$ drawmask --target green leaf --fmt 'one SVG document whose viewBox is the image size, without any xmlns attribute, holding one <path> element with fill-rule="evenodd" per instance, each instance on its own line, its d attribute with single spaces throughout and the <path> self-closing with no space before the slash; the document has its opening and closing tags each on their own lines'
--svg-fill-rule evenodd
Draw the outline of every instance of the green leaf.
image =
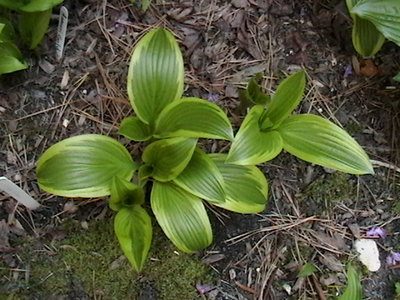
<svg viewBox="0 0 400 300">
<path fill-rule="evenodd" d="M 210 245 L 212 241 L 212 230 L 207 213 L 201 199 L 191 194 L 171 183 L 166 183 L 154 182 L 151 197 L 151 206 L 155 216 L 159 224 L 169 239 L 173 242 L 176 247 L 185 252 L 191 252 L 199 250 Z"/>
<path fill-rule="evenodd" d="M 270 100 L 270 96 L 262 92 L 261 88 L 259 85 L 259 83 L 262 77 L 262 73 L 258 73 L 255 77 L 251 78 L 248 84 L 246 89 L 245 89 L 240 92 L 241 97 L 245 97 L 246 102 L 251 102 L 255 104 L 259 104 L 263 105 L 267 104 Z"/>
<path fill-rule="evenodd" d="M 311 275 L 317 271 L 316 267 L 311 263 L 307 263 L 303 265 L 298 275 L 297 274 L 297 278 L 306 277 L 310 276 Z"/>
<path fill-rule="evenodd" d="M 247 115 L 234 139 L 228 155 L 227 162 L 242 165 L 249 165 L 256 164 L 271 160 L 281 152 L 282 148 L 282 140 L 279 133 L 275 130 L 265 131 L 260 130 L 259 121 L 261 116 L 264 112 L 263 106 L 256 105 L 252 108 Z"/>
<path fill-rule="evenodd" d="M 394 77 L 393 78 L 394 80 L 398 82 L 400 82 L 400 73 L 399 73 Z"/>
<path fill-rule="evenodd" d="M 146 34 L 138 43 L 132 55 L 129 68 L 127 89 L 131 103 L 138 117 L 146 124 L 152 124 L 164 108 L 170 103 L 181 98 L 183 92 L 184 76 L 184 71 L 182 55 L 178 45 L 173 35 L 167 29 L 155 29 Z"/>
<path fill-rule="evenodd" d="M 13 27 L 11 23 L 7 18 L 1 17 L 0 18 L 0 42 L 8 41 L 12 41 L 15 37 L 15 32 Z"/>
<path fill-rule="evenodd" d="M 331 122 L 319 116 L 306 114 L 292 116 L 282 123 L 278 129 L 283 139 L 283 148 L 290 153 L 306 161 L 352 174 L 373 174 L 374 172 L 368 156 L 358 143 L 345 131 Z"/>
<path fill-rule="evenodd" d="M 151 219 L 145 210 L 140 205 L 134 205 L 134 206 L 121 209 L 117 214 L 114 221 L 114 230 L 120 244 L 120 246 L 128 260 L 136 271 L 141 271 L 143 267 L 151 245 L 152 235 L 152 228 Z"/>
<path fill-rule="evenodd" d="M 145 196 L 143 188 L 127 180 L 121 178 L 116 175 L 112 180 L 111 186 L 110 190 L 111 196 L 109 200 L 109 205 L 112 210 L 117 211 L 127 206 L 138 204 L 143 204 Z"/>
<path fill-rule="evenodd" d="M 18 10 L 26 4 L 26 1 L 24 0 L 0 0 L 0 6 L 3 7 L 14 10 Z"/>
<path fill-rule="evenodd" d="M 226 196 L 225 202 L 221 203 L 212 203 L 215 205 L 234 212 L 243 213 L 258 213 L 263 211 L 267 203 L 268 193 L 268 183 L 263 173 L 256 166 L 244 166 L 226 163 L 225 164 L 226 154 L 211 154 L 208 156 L 213 160 L 223 176 Z"/>
<path fill-rule="evenodd" d="M 386 38 L 378 30 L 373 23 L 363 18 L 361 18 L 357 15 L 353 13 L 353 8 L 360 0 L 346 0 L 347 6 L 351 16 L 353 20 L 352 35 L 352 39 L 353 45 L 355 49 L 361 56 L 366 57 L 372 57 L 381 49 L 384 42 Z"/>
<path fill-rule="evenodd" d="M 0 75 L 2 74 L 9 73 L 25 69 L 29 66 L 25 63 L 25 62 L 19 50 L 15 45 L 15 44 L 9 41 L 2 41 L 4 42 L 0 42 Z"/>
<path fill-rule="evenodd" d="M 193 194 L 203 199 L 205 199 L 211 202 L 221 202 L 225 201 L 225 195 L 223 185 L 223 178 L 219 170 L 214 163 L 201 149 L 197 148 L 192 157 L 189 163 L 179 176 L 174 179 L 174 183 L 188 192 Z"/>
<path fill-rule="evenodd" d="M 377 30 L 381 33 L 389 40 L 395 43 L 400 46 L 400 0 L 361 0 L 351 9 L 351 13 L 363 19 L 370 21 L 375 26 Z"/>
<path fill-rule="evenodd" d="M 275 93 L 272 97 L 271 101 L 262 117 L 261 124 L 261 129 L 271 128 L 269 127 L 277 128 L 293 111 L 298 105 L 302 99 L 305 87 L 305 72 L 306 71 L 302 70 L 298 72 L 289 76 L 280 83 Z"/>
<path fill-rule="evenodd" d="M 135 141 L 144 141 L 149 140 L 152 136 L 151 130 L 148 124 L 144 123 L 137 117 L 127 117 L 122 120 L 119 131 L 117 132 L 119 133 L 127 138 L 132 140 Z"/>
<path fill-rule="evenodd" d="M 178 136 L 200 138 L 210 138 L 231 140 L 233 137 L 232 127 L 225 113 L 216 104 L 197 98 L 191 97 L 193 98 L 184 98 L 180 101 L 169 104 L 162 112 L 156 122 L 155 129 L 155 137 L 174 137 Z"/>
<path fill-rule="evenodd" d="M 30 0 L 27 4 L 20 8 L 22 11 L 27 12 L 43 12 L 49 10 L 50 10 L 55 6 L 63 2 L 63 0 Z"/>
<path fill-rule="evenodd" d="M 30 49 L 34 49 L 39 45 L 48 29 L 51 16 L 52 13 L 52 9 L 48 9 L 50 10 L 35 12 L 22 12 L 19 21 L 19 29 L 21 36 L 25 42 L 29 45 Z"/>
<path fill-rule="evenodd" d="M 156 180 L 163 181 L 170 181 L 176 177 L 185 169 L 191 158 L 196 147 L 197 139 L 194 139 L 178 137 L 179 138 L 171 138 L 154 142 L 146 147 L 142 156 L 143 161 L 153 167 L 152 175 Z"/>
<path fill-rule="evenodd" d="M 353 266 L 349 265 L 347 271 L 347 277 L 348 279 L 347 286 L 343 294 L 339 297 L 338 296 L 338 300 L 362 300 L 362 290 L 361 281 L 357 272 Z"/>
<path fill-rule="evenodd" d="M 151 178 L 153 171 L 153 167 L 150 165 L 144 164 L 139 167 L 138 172 L 139 183 L 141 187 L 144 187 L 148 181 L 149 179 L 150 176 Z"/>
<path fill-rule="evenodd" d="M 395 292 L 396 296 L 400 296 L 400 282 L 395 282 Z"/>
<path fill-rule="evenodd" d="M 88 134 L 68 138 L 55 144 L 46 150 L 37 162 L 37 173 L 39 186 L 44 190 L 55 195 L 70 197 L 100 197 L 109 195 L 113 177 L 117 176 L 128 181 L 132 179 L 133 173 L 137 168 L 129 153 L 122 144 L 112 138 L 100 135 Z"/>
</svg>

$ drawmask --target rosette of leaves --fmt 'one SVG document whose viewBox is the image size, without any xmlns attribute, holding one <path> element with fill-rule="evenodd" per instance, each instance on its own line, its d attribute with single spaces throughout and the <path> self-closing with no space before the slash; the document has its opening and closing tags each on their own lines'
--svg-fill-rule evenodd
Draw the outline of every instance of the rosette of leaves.
<svg viewBox="0 0 400 300">
<path fill-rule="evenodd" d="M 400 46 L 400 1 L 396 0 L 346 0 L 347 7 L 353 20 L 352 37 L 353 45 L 357 52 L 364 57 L 370 57 L 375 55 L 381 48 L 386 38 Z"/>
<path fill-rule="evenodd" d="M 250 81 L 244 96 L 255 105 L 250 109 L 234 139 L 227 158 L 227 162 L 242 165 L 258 164 L 271 160 L 284 150 L 306 161 L 352 174 L 373 174 L 373 168 L 367 155 L 358 143 L 344 130 L 330 121 L 320 116 L 309 114 L 291 114 L 302 99 L 305 87 L 305 71 L 300 71 L 283 80 L 278 87 L 274 95 L 270 96 L 264 95 L 259 86 Z"/>
<path fill-rule="evenodd" d="M 109 207 L 117 212 L 114 221 L 115 232 L 123 251 L 135 270 L 142 269 L 150 247 L 152 236 L 152 223 L 149 208 L 169 239 L 182 251 L 191 252 L 204 248 L 212 243 L 212 230 L 205 206 L 205 202 L 233 211 L 243 213 L 254 213 L 263 211 L 267 202 L 268 184 L 262 172 L 256 166 L 225 164 L 226 154 L 207 154 L 198 144 L 198 138 L 233 140 L 233 133 L 231 125 L 224 111 L 215 104 L 198 98 L 183 98 L 184 74 L 182 54 L 174 37 L 167 29 L 157 29 L 149 32 L 138 42 L 132 55 L 129 68 L 127 90 L 135 115 L 125 118 L 122 122 L 119 132 L 127 138 L 136 142 L 143 142 L 145 147 L 141 156 L 133 160 L 127 149 L 119 142 L 109 137 L 94 134 L 71 137 L 57 143 L 46 150 L 37 163 L 38 183 L 43 190 L 53 194 L 68 197 L 98 197 L 109 196 Z M 150 191 L 147 198 L 144 191 Z M 150 203 L 144 202 L 149 197 Z"/>
<path fill-rule="evenodd" d="M 39 45 L 48 29 L 53 7 L 63 2 L 63 0 L 0 0 L 0 6 L 17 12 L 19 13 L 18 20 L 18 28 L 20 35 L 24 42 L 28 45 L 30 49 L 35 49 Z"/>
</svg>

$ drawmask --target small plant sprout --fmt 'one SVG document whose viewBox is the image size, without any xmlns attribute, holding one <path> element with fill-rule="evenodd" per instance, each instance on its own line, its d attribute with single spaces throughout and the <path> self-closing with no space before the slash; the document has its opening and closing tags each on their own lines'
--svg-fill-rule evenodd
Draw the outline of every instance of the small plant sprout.
<svg viewBox="0 0 400 300">
<path fill-rule="evenodd" d="M 360 277 L 357 271 L 352 265 L 348 265 L 347 270 L 347 285 L 343 294 L 339 297 L 338 296 L 338 300 L 361 300 L 362 298 L 362 289 Z"/>
<path fill-rule="evenodd" d="M 329 121 L 315 115 L 291 115 L 301 99 L 305 85 L 305 72 L 301 71 L 285 79 L 271 98 L 263 93 L 255 81 L 249 86 L 258 92 L 248 91 L 248 96 L 256 104 L 250 110 L 236 136 L 225 112 L 214 103 L 194 97 L 183 97 L 184 79 L 183 59 L 178 43 L 170 32 L 164 29 L 156 29 L 147 33 L 137 44 L 130 61 L 127 88 L 130 101 L 135 115 L 126 117 L 121 124 L 119 133 L 134 142 L 143 142 L 145 147 L 141 157 L 132 158 L 128 150 L 119 142 L 112 138 L 94 134 L 81 135 L 68 138 L 55 144 L 45 151 L 37 163 L 38 183 L 42 189 L 55 195 L 70 197 L 100 197 L 109 196 L 109 207 L 116 212 L 114 228 L 122 250 L 135 270 L 139 271 L 143 268 L 152 241 L 152 218 L 148 211 L 150 210 L 166 235 L 179 250 L 186 252 L 197 251 L 211 244 L 213 238 L 211 226 L 204 203 L 240 213 L 258 213 L 265 209 L 268 196 L 268 181 L 255 164 L 271 160 L 284 149 L 305 160 L 354 174 L 374 173 L 367 155 L 358 144 L 343 130 Z M 206 153 L 199 142 L 201 138 L 234 141 L 228 153 Z"/>
</svg>

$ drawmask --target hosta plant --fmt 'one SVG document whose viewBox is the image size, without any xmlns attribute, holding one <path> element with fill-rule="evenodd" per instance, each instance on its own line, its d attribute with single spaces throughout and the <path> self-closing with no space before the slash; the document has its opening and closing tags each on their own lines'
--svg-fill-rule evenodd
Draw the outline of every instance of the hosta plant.
<svg viewBox="0 0 400 300">
<path fill-rule="evenodd" d="M 12 24 L 8 20 L 4 18 L 0 18 L 0 75 L 17 71 L 28 68 L 26 64 L 20 51 L 16 45 L 14 41 L 15 37 L 15 33 Z"/>
<path fill-rule="evenodd" d="M 123 251 L 135 270 L 142 270 L 150 247 L 152 236 L 152 217 L 150 210 L 168 238 L 182 251 L 191 252 L 207 247 L 212 241 L 212 230 L 205 203 L 240 213 L 255 213 L 263 211 L 267 202 L 268 184 L 264 174 L 254 165 L 274 158 L 283 148 L 305 160 L 354 174 L 373 173 L 372 168 L 367 156 L 358 144 L 343 130 L 326 120 L 312 115 L 290 115 L 302 98 L 305 82 L 304 72 L 299 72 L 284 80 L 273 97 L 265 96 L 256 83 L 247 92 L 248 96 L 257 103 L 249 112 L 235 137 L 225 112 L 215 104 L 198 98 L 183 97 L 184 81 L 184 71 L 182 55 L 173 34 L 164 29 L 155 29 L 146 34 L 137 44 L 131 58 L 128 75 L 127 91 L 135 114 L 122 120 L 119 133 L 131 140 L 143 143 L 144 149 L 140 157 L 132 158 L 128 150 L 118 141 L 109 137 L 93 134 L 74 136 L 59 142 L 47 149 L 37 163 L 38 183 L 43 190 L 53 194 L 68 197 L 100 197 L 109 196 L 109 207 L 116 212 L 114 223 L 115 233 Z M 234 141 L 229 153 L 206 153 L 199 142 L 200 138 Z"/>
<path fill-rule="evenodd" d="M 381 48 L 386 38 L 400 46 L 400 0 L 346 0 L 347 7 L 353 20 L 352 37 L 354 47 L 358 53 L 364 57 L 370 57 L 376 54 Z"/>
<path fill-rule="evenodd" d="M 19 13 L 18 20 L 18 27 L 21 37 L 31 50 L 36 48 L 42 40 L 48 28 L 52 12 L 53 7 L 63 2 L 63 0 L 0 0 L 0 8 L 3 7 L 15 11 Z"/>
</svg>

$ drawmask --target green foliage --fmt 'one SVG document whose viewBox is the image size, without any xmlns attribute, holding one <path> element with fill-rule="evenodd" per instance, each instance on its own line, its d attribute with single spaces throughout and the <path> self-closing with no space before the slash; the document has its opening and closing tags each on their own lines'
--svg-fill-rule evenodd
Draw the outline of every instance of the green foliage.
<svg viewBox="0 0 400 300">
<path fill-rule="evenodd" d="M 140 205 L 144 203 L 145 194 L 143 188 L 127 180 L 121 178 L 117 176 L 114 176 L 111 183 L 109 205 L 112 210 L 117 211 L 128 206 L 131 206 L 136 204 Z"/>
<path fill-rule="evenodd" d="M 24 69 L 28 67 L 24 60 L 22 55 L 20 51 L 14 42 L 15 34 L 12 25 L 8 20 L 4 18 L 0 18 L 0 75 L 13 72 Z"/>
<path fill-rule="evenodd" d="M 338 300 L 361 300 L 362 298 L 362 290 L 361 281 L 359 275 L 356 270 L 353 266 L 349 265 L 347 269 L 347 285 L 343 294 L 339 297 L 338 296 Z"/>
<path fill-rule="evenodd" d="M 21 14 L 18 17 L 18 27 L 19 33 L 22 39 L 30 49 L 34 49 L 39 45 L 48 29 L 53 7 L 63 2 L 63 0 L 0 0 L 0 9 L 3 8 L 16 11 Z M 22 55 L 18 47 L 15 43 L 15 35 L 10 21 L 0 16 L 0 74 L 9 73 L 25 69 L 28 67 L 24 60 Z"/>
<path fill-rule="evenodd" d="M 145 141 L 149 140 L 152 136 L 151 130 L 149 126 L 145 123 L 141 121 L 138 117 L 134 117 L 130 116 L 132 117 L 126 117 L 122 122 L 120 126 L 119 132 L 120 134 L 125 136 L 125 137 L 134 141 Z"/>
<path fill-rule="evenodd" d="M 120 133 L 131 140 L 147 141 L 139 164 L 135 163 L 123 145 L 111 138 L 98 135 L 82 135 L 61 141 L 47 149 L 37 163 L 38 181 L 42 189 L 54 194 L 72 197 L 97 197 L 111 195 L 109 202 L 111 209 L 117 211 L 114 228 L 122 249 L 135 270 L 142 271 L 152 238 L 150 217 L 142 206 L 145 198 L 144 190 L 149 191 L 151 208 L 158 223 L 166 235 L 176 247 L 185 252 L 192 252 L 208 246 L 212 241 L 212 229 L 203 201 L 233 211 L 243 213 L 258 213 L 265 209 L 268 195 L 268 183 L 264 175 L 255 165 L 273 158 L 284 149 L 306 160 L 341 170 L 358 174 L 372 172 L 368 158 L 361 148 L 347 133 L 328 121 L 316 116 L 303 115 L 289 116 L 301 100 L 305 86 L 305 72 L 301 71 L 286 78 L 271 98 L 263 93 L 255 80 L 248 86 L 248 95 L 256 105 L 251 109 L 235 137 L 228 118 L 221 108 L 202 99 L 182 97 L 183 89 L 183 60 L 177 43 L 172 34 L 164 29 L 155 29 L 146 34 L 138 43 L 132 55 L 128 77 L 128 93 L 136 116 L 125 118 L 121 124 Z M 197 144 L 199 138 L 210 138 L 234 141 L 228 154 L 206 154 Z M 302 128 L 299 134 L 296 128 Z"/>
<path fill-rule="evenodd" d="M 299 278 L 303 277 L 307 277 L 313 274 L 317 271 L 316 267 L 311 263 L 307 263 L 303 265 L 298 275 L 296 276 Z"/>
<path fill-rule="evenodd" d="M 354 47 L 359 54 L 365 57 L 369 57 L 375 55 L 381 48 L 386 38 L 400 46 L 400 1 L 396 0 L 346 0 L 347 6 L 353 21 L 352 37 Z"/>
<path fill-rule="evenodd" d="M 268 130 L 261 130 L 260 121 L 265 110 L 263 106 L 259 105 L 256 105 L 249 111 L 240 127 L 238 132 L 235 137 L 227 158 L 227 162 L 237 164 L 243 165 L 258 164 L 273 159 L 282 151 L 283 143 L 281 136 L 277 131 L 272 129 Z"/>
<path fill-rule="evenodd" d="M 183 93 L 184 73 L 183 60 L 181 52 L 175 39 L 169 31 L 159 29 L 157 30 L 152 30 L 141 39 L 136 46 L 131 58 L 128 75 L 128 94 L 132 105 L 138 117 L 142 122 L 153 126 L 155 121 L 165 107 L 169 104 L 180 99 Z"/>
<path fill-rule="evenodd" d="M 400 282 L 396 282 L 395 285 L 395 291 L 396 299 L 399 299 L 400 297 Z"/>
<path fill-rule="evenodd" d="M 303 70 L 284 79 L 279 86 L 269 105 L 256 105 L 249 112 L 236 135 L 228 155 L 227 162 L 244 165 L 261 163 L 272 159 L 280 153 L 282 149 L 306 161 L 353 174 L 373 174 L 372 166 L 367 155 L 355 140 L 345 131 L 331 122 L 321 117 L 309 114 L 297 115 L 290 115 L 301 100 L 305 85 L 305 75 Z"/>
<path fill-rule="evenodd" d="M 29 47 L 31 49 L 35 49 L 39 45 L 48 29 L 51 16 L 53 10 L 51 9 L 45 11 L 27 12 L 22 12 L 20 16 L 19 23 L 19 31 L 22 38 Z"/>
<path fill-rule="evenodd" d="M 373 174 L 374 172 L 368 156 L 355 140 L 342 129 L 331 122 L 319 116 L 307 114 L 294 115 L 286 119 L 279 128 L 278 130 L 283 140 L 283 148 L 290 153 L 306 161 L 334 169 L 353 174 Z"/>
<path fill-rule="evenodd" d="M 270 100 L 270 96 L 262 92 L 261 88 L 259 85 L 259 83 L 262 77 L 262 73 L 258 73 L 254 78 L 251 78 L 248 84 L 246 89 L 242 90 L 239 92 L 239 96 L 241 100 L 245 104 L 243 105 L 248 106 L 252 104 L 259 104 L 263 105 L 267 104 Z"/>
<path fill-rule="evenodd" d="M 233 139 L 233 134 L 231 125 L 225 113 L 216 105 L 207 101 L 192 97 L 194 98 L 184 98 L 169 105 L 162 111 L 157 119 L 155 126 L 155 136 L 159 138 L 180 136 L 198 138 L 207 138 L 224 139 L 229 140 Z"/>
<path fill-rule="evenodd" d="M 219 203 L 225 201 L 224 180 L 220 171 L 212 159 L 198 147 L 194 153 L 189 163 L 180 175 L 174 179 L 174 183 L 186 191 L 195 195 L 212 203 Z"/>
<path fill-rule="evenodd" d="M 120 209 L 117 214 L 114 221 L 114 230 L 123 251 L 128 260 L 136 271 L 141 271 L 147 257 L 147 254 L 150 248 L 152 237 L 152 228 L 151 219 L 144 208 L 138 205 L 133 205 L 133 206 Z"/>
<path fill-rule="evenodd" d="M 178 138 L 173 138 L 161 140 L 151 143 L 145 150 L 142 156 L 143 162 L 151 166 L 152 170 L 151 176 L 155 179 L 164 182 L 173 180 L 183 171 L 189 162 L 195 149 L 197 140 L 188 138 L 176 137 Z"/>
<path fill-rule="evenodd" d="M 37 163 L 37 173 L 39 186 L 43 189 L 53 194 L 68 197 L 98 197 L 110 195 L 110 189 L 113 178 L 117 176 L 126 180 L 131 180 L 133 176 L 133 172 L 137 169 L 137 165 L 133 161 L 128 151 L 120 143 L 113 139 L 102 135 L 92 135 L 88 134 L 68 138 L 50 147 L 40 158 Z"/>
<path fill-rule="evenodd" d="M 212 229 L 203 203 L 201 199 L 171 183 L 167 183 L 155 182 L 151 194 L 151 207 L 156 218 L 159 224 L 169 239 L 181 250 L 185 252 L 192 252 L 206 247 L 212 243 Z"/>
</svg>

